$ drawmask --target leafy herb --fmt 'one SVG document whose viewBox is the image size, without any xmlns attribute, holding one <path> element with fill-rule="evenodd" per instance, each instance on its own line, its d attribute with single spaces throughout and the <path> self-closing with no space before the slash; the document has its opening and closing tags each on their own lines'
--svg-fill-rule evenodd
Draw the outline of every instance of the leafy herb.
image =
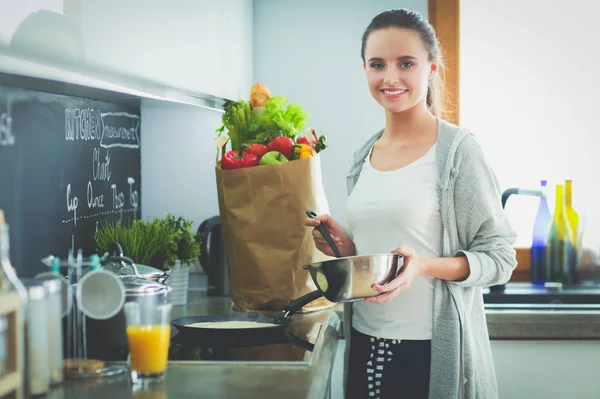
<svg viewBox="0 0 600 399">
<path fill-rule="evenodd" d="M 250 123 L 249 128 L 251 132 L 251 137 L 255 139 L 260 138 L 258 134 L 263 134 L 268 131 L 278 130 L 288 137 L 294 138 L 305 129 L 306 123 L 310 115 L 309 113 L 305 112 L 303 107 L 298 104 L 289 103 L 287 98 L 282 96 L 274 96 L 268 100 L 264 108 L 264 112 L 261 115 L 253 117 Z"/>
<path fill-rule="evenodd" d="M 147 221 L 137 220 L 127 223 L 120 221 L 116 223 L 105 222 L 94 236 L 95 246 L 100 254 L 107 253 L 112 242 L 118 242 L 123 249 L 124 255 L 131 258 L 136 263 L 162 269 L 173 266 L 176 260 L 180 259 L 184 263 L 195 263 L 200 253 L 200 246 L 192 229 L 193 222 L 180 217 L 176 218 L 169 213 L 165 219 L 156 218 Z"/>
<path fill-rule="evenodd" d="M 222 117 L 222 125 L 216 130 L 219 138 L 226 130 L 233 150 L 241 150 L 243 144 L 265 143 L 280 135 L 295 138 L 304 130 L 310 114 L 306 112 L 301 105 L 289 103 L 286 97 L 277 96 L 269 98 L 261 112 L 253 112 L 248 102 L 241 100 L 236 102 L 228 100 L 224 106 L 224 113 Z"/>
<path fill-rule="evenodd" d="M 171 245 L 166 255 L 166 260 L 169 265 L 173 265 L 176 260 L 181 260 L 182 263 L 195 263 L 200 253 L 200 246 L 192 229 L 193 221 L 181 217 L 175 218 L 170 212 L 162 222 L 165 229 L 172 231 L 172 239 L 175 245 Z"/>
<path fill-rule="evenodd" d="M 222 126 L 217 129 L 218 137 L 227 129 L 229 138 L 231 141 L 231 145 L 234 150 L 240 150 L 242 144 L 248 142 L 249 138 L 248 136 L 249 130 L 248 126 L 252 117 L 251 107 L 249 103 L 242 100 L 236 102 L 227 100 L 224 106 L 224 113 L 222 116 Z"/>
<path fill-rule="evenodd" d="M 94 236 L 95 245 L 98 251 L 102 254 L 108 252 L 111 243 L 116 242 L 120 244 L 123 249 L 125 256 L 129 257 L 138 264 L 151 266 L 163 269 L 165 262 L 167 253 L 173 250 L 174 240 L 173 242 L 174 234 L 172 230 L 163 228 L 162 221 L 156 217 L 153 221 L 149 221 L 135 220 L 129 223 L 118 221 L 117 223 L 107 222 L 103 224 Z"/>
</svg>

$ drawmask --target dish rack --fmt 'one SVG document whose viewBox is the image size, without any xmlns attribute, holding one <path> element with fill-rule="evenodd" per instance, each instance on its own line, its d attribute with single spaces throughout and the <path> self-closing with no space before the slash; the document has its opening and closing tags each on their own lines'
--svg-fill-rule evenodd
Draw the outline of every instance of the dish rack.
<svg viewBox="0 0 600 399">
<path fill-rule="evenodd" d="M 7 367 L 6 374 L 0 377 L 0 398 L 15 399 L 19 399 L 23 398 L 23 376 L 21 370 L 22 368 L 19 351 L 23 337 L 19 332 L 18 326 L 22 323 L 21 317 L 22 317 L 20 297 L 16 291 L 8 291 L 6 292 L 0 292 L 0 317 L 6 317 L 8 321 L 8 327 L 6 336 L 7 354 Z"/>
</svg>

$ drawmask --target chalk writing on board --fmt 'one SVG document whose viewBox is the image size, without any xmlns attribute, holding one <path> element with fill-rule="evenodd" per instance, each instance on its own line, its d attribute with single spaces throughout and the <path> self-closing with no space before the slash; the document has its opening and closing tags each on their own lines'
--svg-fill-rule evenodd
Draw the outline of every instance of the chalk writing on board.
<svg viewBox="0 0 600 399">
<path fill-rule="evenodd" d="M 113 209 L 118 210 L 123 208 L 125 203 L 124 195 L 123 192 L 119 192 L 117 191 L 117 187 L 116 183 L 111 185 L 112 193 L 113 205 Z"/>
<path fill-rule="evenodd" d="M 0 114 L 0 147 L 7 147 L 15 145 L 15 138 L 12 131 L 12 125 L 11 104 L 10 97 L 7 101 L 7 108 L 6 112 Z"/>
<path fill-rule="evenodd" d="M 135 179 L 131 177 L 128 177 L 127 179 L 129 187 L 130 201 L 129 200 L 130 207 L 134 209 L 134 217 L 138 216 L 137 215 L 137 210 L 139 203 L 139 194 L 137 190 L 134 190 L 134 187 Z"/>
<path fill-rule="evenodd" d="M 72 108 L 67 108 L 65 111 L 65 137 L 66 141 L 71 141 L 82 140 L 86 141 L 91 140 L 100 140 L 102 135 L 102 120 L 100 111 L 89 108 L 84 109 Z"/>
<path fill-rule="evenodd" d="M 95 218 L 99 216 L 103 216 L 115 214 L 132 213 L 136 211 L 135 209 L 127 209 L 121 208 L 123 209 L 115 210 L 109 210 L 82 216 L 77 216 L 78 221 L 79 220 L 86 219 L 91 219 Z M 62 223 L 69 223 L 74 222 L 74 218 L 69 218 L 71 219 L 61 220 Z"/>
<path fill-rule="evenodd" d="M 92 182 L 90 181 L 89 180 L 87 187 L 87 202 L 88 208 L 92 209 L 97 208 L 104 208 L 104 197 L 102 194 L 95 196 L 93 190 Z"/>
<path fill-rule="evenodd" d="M 92 168 L 93 180 L 109 181 L 111 176 L 110 163 L 111 159 L 108 149 L 103 157 L 101 154 L 102 148 L 94 148 L 92 160 L 93 163 Z"/>
<path fill-rule="evenodd" d="M 77 209 L 79 201 L 77 197 L 76 196 L 72 197 L 71 196 L 71 184 L 67 184 L 67 209 L 69 212 L 73 212 L 73 220 L 75 225 L 76 225 L 77 217 Z"/>
<path fill-rule="evenodd" d="M 138 149 L 140 145 L 138 130 L 139 128 L 139 116 L 130 114 L 123 112 L 111 112 L 109 113 L 102 113 L 101 115 L 103 127 L 102 132 L 102 138 L 100 143 L 101 147 L 108 148 L 117 147 Z"/>
</svg>

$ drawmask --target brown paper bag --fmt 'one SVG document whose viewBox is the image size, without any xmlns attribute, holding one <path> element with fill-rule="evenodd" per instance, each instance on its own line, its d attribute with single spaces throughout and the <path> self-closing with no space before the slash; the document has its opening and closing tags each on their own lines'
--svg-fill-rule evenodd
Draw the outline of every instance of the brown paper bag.
<svg viewBox="0 0 600 399">
<path fill-rule="evenodd" d="M 308 272 L 301 267 L 313 262 L 329 259 L 317 250 L 312 239 L 312 229 L 305 226 L 306 210 L 313 210 L 318 214 L 329 212 L 323 185 L 319 154 L 309 158 L 281 164 L 229 170 L 216 169 L 216 174 L 222 234 L 229 273 L 230 293 L 235 307 L 244 310 L 281 310 L 288 302 L 317 289 Z M 323 297 L 305 306 L 300 312 L 317 311 L 334 305 Z"/>
</svg>

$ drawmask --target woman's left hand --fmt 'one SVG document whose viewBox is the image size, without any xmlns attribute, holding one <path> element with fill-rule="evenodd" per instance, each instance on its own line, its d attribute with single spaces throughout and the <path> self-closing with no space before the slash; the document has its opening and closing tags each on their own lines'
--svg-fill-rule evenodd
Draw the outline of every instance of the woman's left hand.
<svg viewBox="0 0 600 399">
<path fill-rule="evenodd" d="M 373 297 L 366 298 L 364 302 L 381 303 L 389 302 L 399 294 L 409 288 L 413 281 L 418 277 L 423 275 L 423 273 L 425 262 L 425 258 L 416 255 L 415 250 L 411 248 L 403 246 L 399 246 L 391 252 L 403 255 L 404 265 L 402 270 L 394 279 L 383 285 L 373 284 L 373 288 L 381 294 Z"/>
</svg>

